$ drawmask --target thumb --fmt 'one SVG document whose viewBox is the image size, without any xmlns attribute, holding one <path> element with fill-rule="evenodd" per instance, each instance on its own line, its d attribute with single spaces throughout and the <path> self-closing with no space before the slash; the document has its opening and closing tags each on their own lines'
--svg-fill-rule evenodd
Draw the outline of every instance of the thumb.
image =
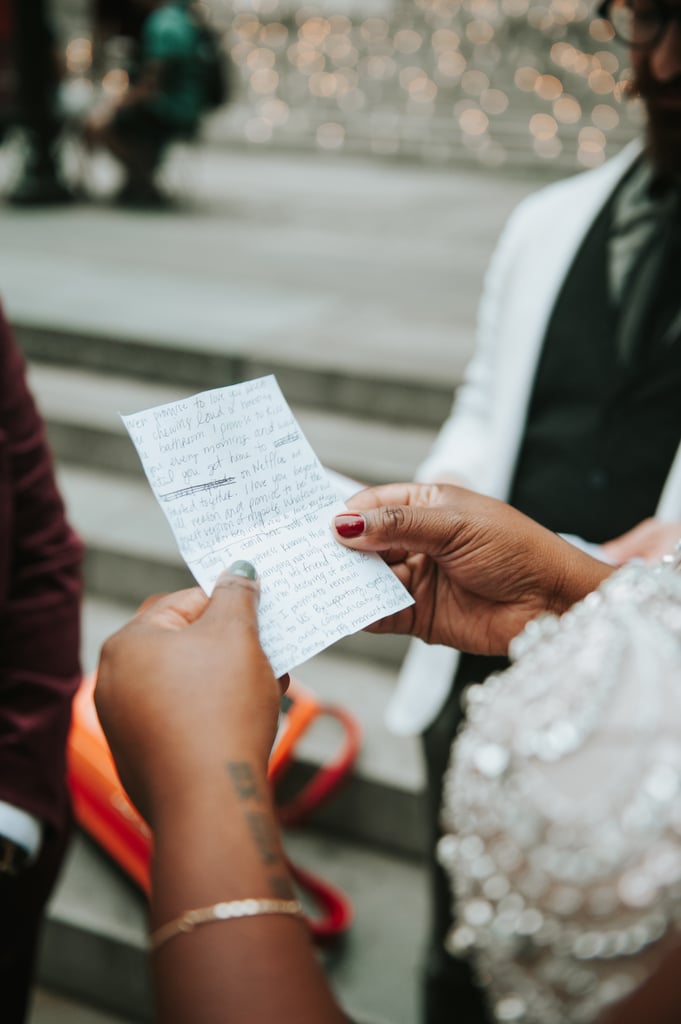
<svg viewBox="0 0 681 1024">
<path fill-rule="evenodd" d="M 244 561 L 237 561 L 220 574 L 216 582 L 206 611 L 202 618 L 205 625 L 214 626 L 222 631 L 229 630 L 248 631 L 258 635 L 257 611 L 260 593 L 260 588 L 255 568 L 251 563 Z"/>
<path fill-rule="evenodd" d="M 461 519 L 451 508 L 437 507 L 431 508 L 407 505 L 395 505 L 366 510 L 361 513 L 350 511 L 338 514 L 333 523 L 335 531 L 341 543 L 356 550 L 385 552 L 408 551 L 436 556 L 451 546 Z"/>
</svg>

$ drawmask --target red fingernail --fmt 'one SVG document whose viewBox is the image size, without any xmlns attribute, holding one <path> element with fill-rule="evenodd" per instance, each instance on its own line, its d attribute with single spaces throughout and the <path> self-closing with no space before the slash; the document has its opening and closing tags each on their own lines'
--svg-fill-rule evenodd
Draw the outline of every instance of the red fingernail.
<svg viewBox="0 0 681 1024">
<path fill-rule="evenodd" d="M 340 514 L 335 517 L 335 528 L 339 535 L 347 539 L 358 537 L 364 532 L 365 524 L 364 518 L 360 513 L 349 512 Z"/>
</svg>

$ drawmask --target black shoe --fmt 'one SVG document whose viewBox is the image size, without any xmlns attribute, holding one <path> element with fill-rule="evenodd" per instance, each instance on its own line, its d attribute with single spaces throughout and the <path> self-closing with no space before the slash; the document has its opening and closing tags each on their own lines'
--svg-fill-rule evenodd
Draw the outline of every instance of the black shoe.
<svg viewBox="0 0 681 1024">
<path fill-rule="evenodd" d="M 170 198 L 158 189 L 152 182 L 142 183 L 128 181 L 115 196 L 115 203 L 120 206 L 136 209 L 166 209 L 172 205 Z"/>
<path fill-rule="evenodd" d="M 25 207 L 30 206 L 53 205 L 62 205 L 72 202 L 75 197 L 68 187 L 59 179 L 55 173 L 48 171 L 38 172 L 27 170 L 7 198 L 12 205 Z"/>
</svg>

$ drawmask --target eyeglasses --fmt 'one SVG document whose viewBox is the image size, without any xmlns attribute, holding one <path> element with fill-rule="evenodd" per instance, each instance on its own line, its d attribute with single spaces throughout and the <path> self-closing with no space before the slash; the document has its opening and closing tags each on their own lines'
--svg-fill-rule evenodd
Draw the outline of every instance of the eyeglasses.
<svg viewBox="0 0 681 1024">
<path fill-rule="evenodd" d="M 681 22 L 681 7 L 669 6 L 657 0 L 603 0 L 597 11 L 599 17 L 609 20 L 617 38 L 632 48 L 651 49 L 655 47 L 665 33 L 669 23 L 673 20 Z"/>
</svg>

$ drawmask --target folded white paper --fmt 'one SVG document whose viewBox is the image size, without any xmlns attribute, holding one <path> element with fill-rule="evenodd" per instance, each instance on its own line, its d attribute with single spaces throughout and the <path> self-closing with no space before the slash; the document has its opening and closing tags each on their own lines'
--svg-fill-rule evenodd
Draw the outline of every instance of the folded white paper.
<svg viewBox="0 0 681 1024">
<path fill-rule="evenodd" d="M 261 584 L 259 622 L 261 643 L 278 677 L 338 640 L 410 605 L 414 600 L 378 556 L 351 551 L 337 542 L 331 530 L 332 517 L 346 507 L 300 428 L 272 375 L 240 384 L 208 391 L 182 400 L 121 417 L 139 454 L 151 487 L 169 521 L 181 553 L 198 583 L 209 595 L 221 571 L 240 558 L 255 565 Z"/>
</svg>

